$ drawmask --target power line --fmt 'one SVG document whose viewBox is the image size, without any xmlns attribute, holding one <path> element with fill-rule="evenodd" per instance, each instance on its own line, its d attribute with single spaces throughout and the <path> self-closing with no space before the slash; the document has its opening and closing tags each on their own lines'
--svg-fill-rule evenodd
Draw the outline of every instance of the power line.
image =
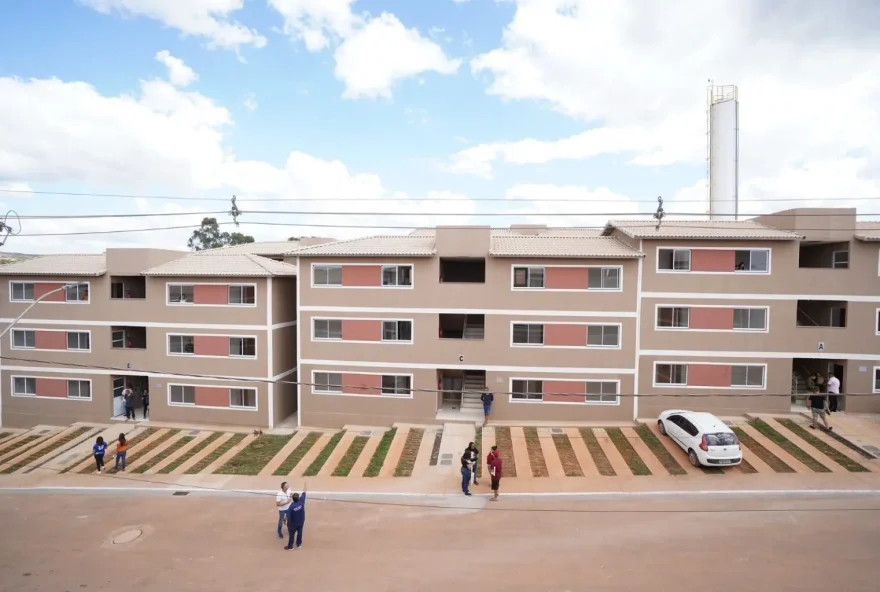
<svg viewBox="0 0 880 592">
<path fill-rule="evenodd" d="M 0 189 L 0 193 L 45 195 L 50 196 L 101 197 L 133 199 L 209 202 L 229 202 L 228 198 L 161 195 L 153 195 L 52 191 Z M 372 202 L 395 201 L 388 198 L 355 198 L 343 197 L 321 198 L 272 198 L 244 197 L 238 203 L 303 202 Z M 588 203 L 618 203 L 622 200 L 607 199 L 603 200 L 593 200 L 542 199 L 538 200 L 523 198 L 468 198 L 468 201 L 487 202 L 536 202 L 570 203 L 574 201 L 584 201 Z M 715 200 L 715 203 L 756 201 L 765 202 L 805 202 L 842 200 L 838 195 L 829 197 L 769 198 Z M 879 200 L 880 196 L 872 197 L 847 197 L 844 201 L 866 201 Z M 446 202 L 451 200 L 437 197 L 425 197 L 406 201 L 429 201 Z M 692 200 L 675 200 L 675 203 L 708 203 L 708 199 L 694 199 Z M 632 199 L 627 201 L 637 203 L 654 203 L 656 198 Z"/>
</svg>

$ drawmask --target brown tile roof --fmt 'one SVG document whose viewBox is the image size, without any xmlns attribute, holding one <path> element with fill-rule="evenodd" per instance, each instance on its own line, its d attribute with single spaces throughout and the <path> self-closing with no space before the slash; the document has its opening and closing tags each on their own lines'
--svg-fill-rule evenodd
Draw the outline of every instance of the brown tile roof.
<svg viewBox="0 0 880 592">
<path fill-rule="evenodd" d="M 305 247 L 293 250 L 287 253 L 292 256 L 317 257 L 339 256 L 358 257 L 380 257 L 391 256 L 414 257 L 432 257 L 435 253 L 435 238 L 432 234 L 419 234 L 365 237 Z"/>
<path fill-rule="evenodd" d="M 264 256 L 281 256 L 294 249 L 298 248 L 299 243 L 296 241 L 265 241 L 229 246 L 213 249 L 209 249 L 197 252 L 198 255 L 233 255 L 250 254 Z"/>
<path fill-rule="evenodd" d="M 527 236 L 513 234 L 509 235 L 493 236 L 490 255 L 497 257 L 539 257 L 562 258 L 638 258 L 645 255 L 641 252 L 612 237 L 590 236 Z"/>
<path fill-rule="evenodd" d="M 0 265 L 0 275 L 37 276 L 62 276 L 66 277 L 83 276 L 102 276 L 106 271 L 106 260 L 104 254 L 65 254 L 61 255 L 46 255 L 18 261 L 11 263 Z"/>
<path fill-rule="evenodd" d="M 795 233 L 766 226 L 750 220 L 734 221 L 663 221 L 658 230 L 656 221 L 621 220 L 608 222 L 604 233 L 608 236 L 613 228 L 634 239 L 643 239 L 716 240 L 800 240 L 801 236 Z"/>
<path fill-rule="evenodd" d="M 857 222 L 856 226 L 855 239 L 863 241 L 880 241 L 880 222 Z"/>
<path fill-rule="evenodd" d="M 295 276 L 297 271 L 296 266 L 251 254 L 228 255 L 215 257 L 198 254 L 191 254 L 181 258 L 153 267 L 141 273 L 146 276 L 233 277 L 254 277 Z"/>
</svg>

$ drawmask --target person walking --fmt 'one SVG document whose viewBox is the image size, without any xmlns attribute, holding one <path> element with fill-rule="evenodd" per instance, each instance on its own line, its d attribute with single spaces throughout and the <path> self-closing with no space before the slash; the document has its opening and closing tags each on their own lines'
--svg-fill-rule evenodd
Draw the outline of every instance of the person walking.
<svg viewBox="0 0 880 592">
<path fill-rule="evenodd" d="M 828 409 L 830 413 L 837 412 L 839 407 L 840 391 L 841 384 L 839 379 L 833 374 L 828 378 L 827 385 L 828 402 L 829 404 Z"/>
<path fill-rule="evenodd" d="M 288 511 L 292 503 L 291 496 L 287 482 L 281 482 L 280 490 L 276 495 L 276 505 L 278 513 L 277 534 L 279 539 L 284 539 L 283 530 L 282 530 L 287 518 Z"/>
<path fill-rule="evenodd" d="M 126 466 L 127 446 L 127 442 L 124 433 L 120 433 L 118 439 L 115 457 L 115 464 L 114 471 L 125 471 Z M 121 470 L 120 467 L 120 461 L 121 463 Z"/>
<path fill-rule="evenodd" d="M 497 446 L 493 446 L 488 456 L 489 473 L 491 482 L 490 486 L 493 493 L 492 501 L 498 501 L 500 483 L 503 473 L 503 464 Z"/>
<path fill-rule="evenodd" d="M 465 452 L 468 455 L 470 463 L 470 469 L 473 474 L 473 484 L 478 486 L 477 475 L 477 470 L 479 462 L 479 451 L 476 446 L 474 442 L 470 442 Z"/>
<path fill-rule="evenodd" d="M 146 420 L 148 416 L 149 402 L 150 402 L 149 395 L 149 391 L 145 388 L 142 395 L 143 418 Z"/>
<path fill-rule="evenodd" d="M 288 523 L 289 538 L 288 543 L 284 548 L 286 550 L 300 549 L 302 546 L 302 542 L 305 518 L 305 509 L 307 490 L 305 482 L 302 494 L 297 493 L 293 493 L 291 499 L 292 503 L 288 509 L 287 519 Z"/>
<path fill-rule="evenodd" d="M 812 416 L 811 428 L 817 429 L 817 422 L 820 417 L 827 431 L 833 431 L 831 426 L 830 426 L 826 411 L 827 401 L 827 395 L 822 393 L 815 392 L 810 395 L 809 400 Z"/>
<path fill-rule="evenodd" d="M 480 397 L 483 404 L 484 414 L 484 427 L 487 423 L 491 412 L 492 405 L 494 400 L 494 394 L 490 392 L 484 392 Z"/>
<path fill-rule="evenodd" d="M 467 496 L 471 496 L 471 492 L 469 490 L 471 475 L 471 463 L 469 451 L 465 450 L 461 457 L 461 469 L 462 483 L 461 485 L 463 494 Z"/>
<path fill-rule="evenodd" d="M 104 456 L 108 445 L 104 441 L 103 437 L 100 436 L 96 438 L 96 442 L 93 446 L 93 455 L 96 463 L 97 469 L 96 473 L 102 473 L 104 466 Z"/>
<path fill-rule="evenodd" d="M 122 393 L 123 400 L 125 408 L 125 413 L 126 421 L 135 419 L 134 408 L 134 394 L 130 384 L 127 383 Z"/>
</svg>

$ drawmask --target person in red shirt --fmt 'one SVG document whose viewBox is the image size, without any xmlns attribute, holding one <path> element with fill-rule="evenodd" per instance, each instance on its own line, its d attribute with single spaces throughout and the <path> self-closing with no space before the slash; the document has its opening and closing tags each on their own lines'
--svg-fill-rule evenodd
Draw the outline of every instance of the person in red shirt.
<svg viewBox="0 0 880 592">
<path fill-rule="evenodd" d="M 497 501 L 499 493 L 500 480 L 503 474 L 503 464 L 497 446 L 492 446 L 491 450 L 488 456 L 488 465 L 491 482 L 491 489 L 493 493 L 492 501 Z"/>
</svg>

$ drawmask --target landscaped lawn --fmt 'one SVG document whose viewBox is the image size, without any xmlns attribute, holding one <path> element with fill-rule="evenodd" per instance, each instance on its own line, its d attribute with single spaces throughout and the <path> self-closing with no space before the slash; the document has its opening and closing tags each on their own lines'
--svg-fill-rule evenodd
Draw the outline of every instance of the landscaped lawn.
<svg viewBox="0 0 880 592">
<path fill-rule="evenodd" d="M 281 450 L 291 439 L 294 435 L 261 435 L 213 473 L 217 474 L 240 475 L 257 475 Z"/>
</svg>

